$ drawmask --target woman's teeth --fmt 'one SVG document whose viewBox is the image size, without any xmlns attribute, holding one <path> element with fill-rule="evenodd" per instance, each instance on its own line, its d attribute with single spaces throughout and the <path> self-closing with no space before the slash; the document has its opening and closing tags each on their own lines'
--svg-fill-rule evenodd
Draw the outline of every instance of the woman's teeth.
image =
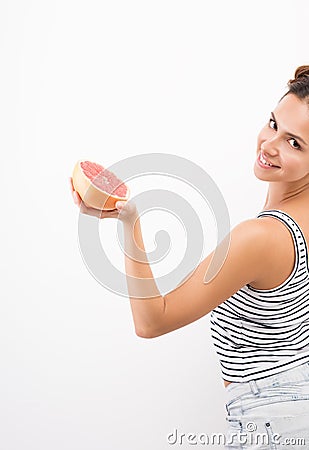
<svg viewBox="0 0 309 450">
<path fill-rule="evenodd" d="M 262 154 L 260 154 L 260 161 L 265 165 L 267 165 L 271 167 L 277 167 L 275 166 L 274 166 L 266 161 Z"/>
</svg>

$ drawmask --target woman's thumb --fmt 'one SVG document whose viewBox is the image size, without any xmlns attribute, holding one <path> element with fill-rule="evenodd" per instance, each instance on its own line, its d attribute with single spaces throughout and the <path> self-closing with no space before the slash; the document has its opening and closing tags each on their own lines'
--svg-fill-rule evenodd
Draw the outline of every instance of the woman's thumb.
<svg viewBox="0 0 309 450">
<path fill-rule="evenodd" d="M 120 210 L 124 207 L 125 203 L 126 202 L 121 201 L 117 201 L 115 206 L 116 206 L 117 209 Z"/>
</svg>

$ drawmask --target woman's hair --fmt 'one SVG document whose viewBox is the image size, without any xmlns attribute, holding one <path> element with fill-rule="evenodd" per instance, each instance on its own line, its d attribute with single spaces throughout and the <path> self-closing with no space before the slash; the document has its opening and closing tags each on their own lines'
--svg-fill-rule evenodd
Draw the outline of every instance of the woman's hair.
<svg viewBox="0 0 309 450">
<path fill-rule="evenodd" d="M 288 85 L 288 92 L 284 96 L 288 94 L 293 94 L 301 100 L 305 100 L 309 105 L 309 65 L 304 65 L 297 68 L 295 72 L 294 79 L 289 80 Z"/>
</svg>

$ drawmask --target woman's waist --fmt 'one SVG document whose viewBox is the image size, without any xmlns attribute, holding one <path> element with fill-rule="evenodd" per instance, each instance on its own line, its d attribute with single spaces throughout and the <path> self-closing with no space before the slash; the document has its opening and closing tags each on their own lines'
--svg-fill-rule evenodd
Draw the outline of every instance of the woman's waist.
<svg viewBox="0 0 309 450">
<path fill-rule="evenodd" d="M 296 362 L 297 365 L 286 369 L 283 368 L 277 373 L 259 378 L 252 376 L 252 379 L 244 382 L 237 382 L 225 380 L 228 383 L 225 389 L 228 401 L 230 401 L 247 393 L 251 393 L 256 394 L 268 387 L 275 387 L 293 385 L 304 382 L 309 382 L 309 355 L 305 362 Z"/>
</svg>

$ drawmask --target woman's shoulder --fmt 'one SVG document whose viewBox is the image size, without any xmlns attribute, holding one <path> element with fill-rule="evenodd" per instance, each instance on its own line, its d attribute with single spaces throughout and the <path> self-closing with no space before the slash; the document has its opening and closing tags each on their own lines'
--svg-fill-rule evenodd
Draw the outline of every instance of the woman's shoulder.
<svg viewBox="0 0 309 450">
<path fill-rule="evenodd" d="M 260 275 L 265 276 L 269 271 L 273 272 L 274 267 L 280 268 L 289 267 L 293 263 L 295 255 L 295 245 L 291 231 L 284 220 L 278 220 L 278 217 L 270 216 L 265 215 L 244 220 L 237 224 L 231 231 L 230 238 L 230 242 L 234 243 L 234 247 L 241 248 L 244 253 L 255 259 L 257 269 L 260 269 Z"/>
<path fill-rule="evenodd" d="M 295 262 L 295 245 L 291 231 L 286 220 L 277 220 L 283 216 L 277 215 L 263 215 L 257 218 L 251 219 L 242 223 L 241 227 L 253 237 L 252 240 L 253 252 L 255 247 L 257 253 L 261 255 L 260 260 L 260 268 L 259 275 L 249 284 L 256 289 L 272 289 L 280 285 L 289 276 L 293 269 Z M 263 252 L 258 250 L 264 241 Z"/>
<path fill-rule="evenodd" d="M 261 217 L 256 217 L 245 219 L 240 222 L 234 226 L 231 230 L 231 236 L 240 234 L 241 237 L 252 239 L 252 244 L 261 244 L 261 239 L 268 237 L 272 234 L 276 227 L 276 223 L 271 217 L 267 216 Z"/>
<path fill-rule="evenodd" d="M 298 210 L 288 209 L 273 209 L 269 210 L 264 210 L 259 213 L 257 217 L 252 220 L 251 226 L 260 228 L 262 230 L 268 235 L 268 239 L 272 240 L 273 244 L 278 245 L 282 242 L 284 243 L 287 240 L 292 242 L 292 234 L 299 233 L 305 237 L 309 236 L 309 218 Z"/>
<path fill-rule="evenodd" d="M 261 216 L 247 219 L 240 222 L 231 230 L 234 235 L 240 234 L 245 241 L 250 243 L 251 247 L 264 247 L 266 252 L 265 255 L 270 251 L 274 254 L 274 250 L 278 251 L 283 250 L 286 254 L 287 246 L 287 242 L 291 242 L 293 245 L 293 240 L 286 220 L 280 220 L 280 215 L 263 215 Z"/>
</svg>

